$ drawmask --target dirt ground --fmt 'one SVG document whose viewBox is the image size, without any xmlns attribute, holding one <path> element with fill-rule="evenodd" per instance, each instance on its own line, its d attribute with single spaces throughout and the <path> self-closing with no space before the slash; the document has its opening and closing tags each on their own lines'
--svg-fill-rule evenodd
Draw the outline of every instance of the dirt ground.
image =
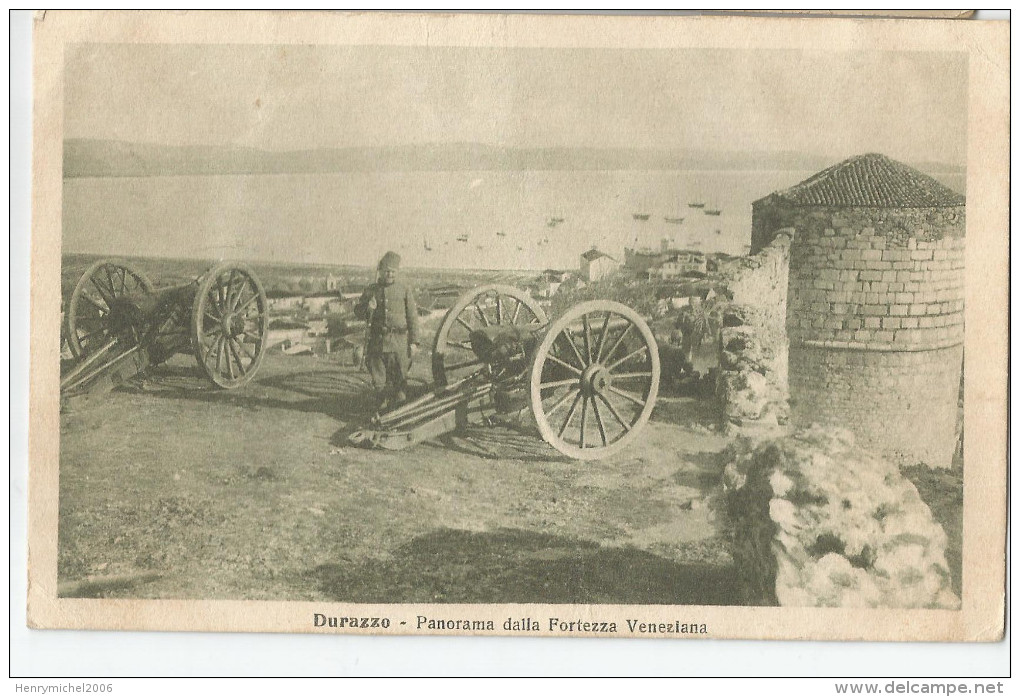
<svg viewBox="0 0 1020 697">
<path fill-rule="evenodd" d="M 63 595 L 106 597 L 310 600 L 366 602 L 484 602 L 736 604 L 735 577 L 716 509 L 725 439 L 712 429 L 712 407 L 689 397 L 663 395 L 641 439 L 618 456 L 595 462 L 572 461 L 550 448 L 525 421 L 512 426 L 478 426 L 399 453 L 347 446 L 346 435 L 364 425 L 373 405 L 366 373 L 325 360 L 270 353 L 255 381 L 238 391 L 219 390 L 202 378 L 192 358 L 180 355 L 148 377 L 61 416 L 59 578 Z M 413 370 L 420 380 L 428 378 L 424 365 Z"/>
</svg>

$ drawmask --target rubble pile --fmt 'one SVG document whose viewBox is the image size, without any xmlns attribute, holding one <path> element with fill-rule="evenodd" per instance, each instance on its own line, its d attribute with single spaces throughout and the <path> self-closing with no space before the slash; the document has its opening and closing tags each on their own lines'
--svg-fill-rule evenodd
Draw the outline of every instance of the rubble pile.
<svg viewBox="0 0 1020 697">
<path fill-rule="evenodd" d="M 790 436 L 756 444 L 741 438 L 732 448 L 723 479 L 732 535 L 732 549 L 746 602 L 758 605 L 959 609 L 960 600 L 953 592 L 945 554 L 947 537 L 914 487 L 892 463 L 855 447 L 850 431 L 813 427 Z"/>
</svg>

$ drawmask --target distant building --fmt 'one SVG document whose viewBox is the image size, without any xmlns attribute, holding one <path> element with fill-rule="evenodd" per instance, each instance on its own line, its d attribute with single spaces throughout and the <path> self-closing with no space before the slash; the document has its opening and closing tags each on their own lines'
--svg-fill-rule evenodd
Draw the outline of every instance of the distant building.
<svg viewBox="0 0 1020 697">
<path fill-rule="evenodd" d="M 301 294 L 296 294 L 289 291 L 279 290 L 271 290 L 266 293 L 270 310 L 279 311 L 295 310 L 302 306 L 305 297 Z"/>
<path fill-rule="evenodd" d="M 690 250 L 681 249 L 675 246 L 671 238 L 662 237 L 658 248 L 647 247 L 635 248 L 624 248 L 624 265 L 627 270 L 642 278 L 649 275 L 649 271 L 666 263 L 674 256 L 678 254 L 691 254 Z"/>
<path fill-rule="evenodd" d="M 546 299 L 550 298 L 557 293 L 562 284 L 573 277 L 572 273 L 568 271 L 561 271 L 553 269 L 546 269 L 540 275 L 533 285 L 534 297 L 541 299 Z"/>
<path fill-rule="evenodd" d="M 580 273 L 583 279 L 589 282 L 597 281 L 613 273 L 620 267 L 620 263 L 616 259 L 594 247 L 580 256 Z"/>
<path fill-rule="evenodd" d="M 325 288 L 327 292 L 337 292 L 342 290 L 343 279 L 332 274 L 326 276 L 326 284 Z"/>
<path fill-rule="evenodd" d="M 668 280 L 695 275 L 705 275 L 707 271 L 707 259 L 704 253 L 696 251 L 684 250 L 667 255 L 660 264 L 647 270 L 649 279 Z"/>
<path fill-rule="evenodd" d="M 342 304 L 343 300 L 336 292 L 326 292 L 313 293 L 305 296 L 303 306 L 310 314 L 323 314 L 334 311 L 333 306 Z"/>
</svg>

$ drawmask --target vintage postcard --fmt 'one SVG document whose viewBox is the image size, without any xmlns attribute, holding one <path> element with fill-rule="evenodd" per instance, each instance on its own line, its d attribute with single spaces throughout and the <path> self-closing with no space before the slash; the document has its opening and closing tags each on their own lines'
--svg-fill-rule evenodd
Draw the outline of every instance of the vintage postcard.
<svg viewBox="0 0 1020 697">
<path fill-rule="evenodd" d="M 35 22 L 29 624 L 41 628 L 470 635 L 996 641 L 1004 633 L 1008 234 L 1008 24 L 976 21 L 404 14 L 48 12 Z"/>
</svg>

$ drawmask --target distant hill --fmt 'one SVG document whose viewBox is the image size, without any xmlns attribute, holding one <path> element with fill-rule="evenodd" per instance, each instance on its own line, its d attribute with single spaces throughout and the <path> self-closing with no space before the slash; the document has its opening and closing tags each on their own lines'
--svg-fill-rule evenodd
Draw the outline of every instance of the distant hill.
<svg viewBox="0 0 1020 697">
<path fill-rule="evenodd" d="M 784 170 L 817 171 L 833 164 L 831 158 L 792 151 L 778 152 L 733 152 L 698 149 L 584 148 L 515 148 L 472 143 L 453 143 L 323 149 L 278 152 L 235 146 L 170 146 L 109 140 L 69 139 L 64 142 L 63 168 L 65 178 L 85 177 L 250 174 L 319 173 L 354 171 L 555 170 Z M 961 167 L 923 162 L 925 171 L 947 173 L 963 172 Z"/>
</svg>

